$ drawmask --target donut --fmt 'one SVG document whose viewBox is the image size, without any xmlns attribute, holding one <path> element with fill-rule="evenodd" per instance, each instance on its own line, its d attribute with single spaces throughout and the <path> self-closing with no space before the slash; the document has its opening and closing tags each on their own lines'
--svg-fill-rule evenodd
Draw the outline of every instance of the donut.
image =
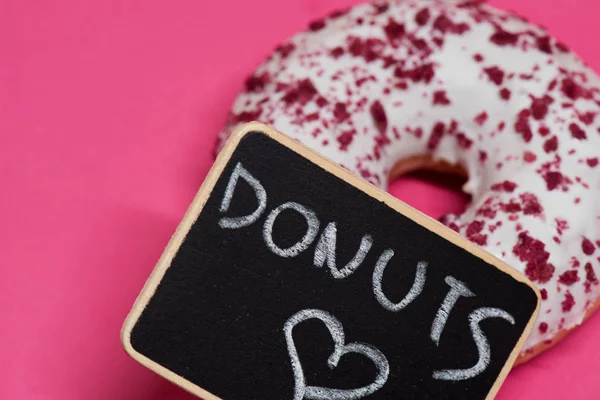
<svg viewBox="0 0 600 400">
<path fill-rule="evenodd" d="M 235 102 L 226 125 L 217 140 L 217 152 L 237 124 L 257 120 L 284 132 L 382 189 L 397 176 L 418 169 L 431 168 L 467 176 L 463 190 L 473 199 L 461 215 L 445 215 L 440 221 L 527 276 L 540 289 L 543 308 L 517 362 L 523 362 L 549 348 L 586 319 L 599 306 L 600 226 L 600 78 L 563 44 L 520 16 L 496 9 L 480 1 L 428 1 L 394 0 L 357 6 L 311 22 L 307 30 L 284 43 L 245 81 L 245 88 Z"/>
</svg>

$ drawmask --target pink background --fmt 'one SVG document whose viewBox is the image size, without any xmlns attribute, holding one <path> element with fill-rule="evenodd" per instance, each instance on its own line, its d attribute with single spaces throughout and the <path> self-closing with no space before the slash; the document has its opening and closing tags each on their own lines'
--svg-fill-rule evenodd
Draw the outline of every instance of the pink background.
<svg viewBox="0 0 600 400">
<path fill-rule="evenodd" d="M 119 332 L 122 321 L 212 163 L 211 152 L 215 136 L 243 79 L 278 42 L 307 25 L 308 21 L 338 7 L 354 3 L 350 0 L 243 0 L 131 1 L 119 0 L 89 2 L 60 0 L 45 1 L 4 0 L 0 4 L 0 254 L 0 399 L 188 399 L 192 397 L 137 364 L 120 349 Z M 553 350 L 511 373 L 498 399 L 600 399 L 600 382 L 596 369 L 600 367 L 600 316 L 595 317 Z M 600 3 L 596 0 L 499 0 L 491 2 L 503 8 L 510 8 L 546 26 L 598 70 L 600 66 L 598 48 Z M 394 185 L 394 193 L 433 216 L 462 207 L 463 197 L 442 188 L 408 178 Z M 451 198 L 442 205 L 426 199 L 434 192 Z M 404 196 L 408 188 L 416 189 L 417 194 Z"/>
</svg>

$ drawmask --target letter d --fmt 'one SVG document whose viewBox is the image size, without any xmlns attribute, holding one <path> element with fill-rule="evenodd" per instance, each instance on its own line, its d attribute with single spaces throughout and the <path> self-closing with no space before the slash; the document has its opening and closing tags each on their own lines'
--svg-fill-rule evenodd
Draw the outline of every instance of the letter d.
<svg viewBox="0 0 600 400">
<path fill-rule="evenodd" d="M 258 207 L 249 215 L 234 217 L 223 217 L 218 221 L 219 227 L 226 229 L 236 229 L 250 225 L 260 218 L 266 207 L 267 201 L 266 191 L 260 182 L 255 178 L 238 162 L 234 170 L 231 175 L 225 191 L 223 199 L 220 206 L 220 211 L 223 213 L 228 211 L 239 177 L 246 181 L 254 191 L 258 201 Z"/>
</svg>

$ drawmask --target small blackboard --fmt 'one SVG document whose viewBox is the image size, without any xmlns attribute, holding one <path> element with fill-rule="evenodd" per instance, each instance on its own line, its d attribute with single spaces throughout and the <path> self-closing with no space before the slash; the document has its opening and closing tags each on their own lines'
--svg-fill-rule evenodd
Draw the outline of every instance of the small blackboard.
<svg viewBox="0 0 600 400">
<path fill-rule="evenodd" d="M 262 124 L 252 123 L 238 129 L 224 148 L 144 288 L 123 327 L 122 338 L 125 350 L 143 365 L 206 400 L 399 399 L 493 399 L 529 333 L 539 308 L 539 293 L 526 278 L 460 236 L 300 144 Z"/>
</svg>

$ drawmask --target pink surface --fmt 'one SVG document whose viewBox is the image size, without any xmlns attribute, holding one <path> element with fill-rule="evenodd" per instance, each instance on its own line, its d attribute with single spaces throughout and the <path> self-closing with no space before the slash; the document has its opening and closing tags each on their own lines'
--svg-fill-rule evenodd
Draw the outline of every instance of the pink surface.
<svg viewBox="0 0 600 400">
<path fill-rule="evenodd" d="M 0 399 L 188 399 L 192 398 L 136 363 L 121 351 L 118 332 L 126 314 L 208 170 L 213 142 L 242 80 L 274 45 L 325 12 L 354 2 L 347 0 L 265 0 L 109 1 L 85 2 L 60 0 L 31 2 L 7 0 L 0 3 L 0 188 L 0 308 Z M 600 399 L 600 356 L 600 316 L 595 317 L 552 351 L 511 372 L 498 399 Z M 600 34 L 597 19 L 600 7 L 597 0 L 560 0 L 548 1 L 499 0 L 491 2 L 503 8 L 510 8 L 546 26 L 599 70 L 600 66 L 597 39 Z M 394 193 L 432 215 L 461 207 L 460 196 L 451 194 L 442 202 L 427 202 L 432 193 L 447 193 L 442 189 L 409 180 L 394 185 Z M 408 187 L 419 190 L 410 197 L 402 197 Z"/>
</svg>

